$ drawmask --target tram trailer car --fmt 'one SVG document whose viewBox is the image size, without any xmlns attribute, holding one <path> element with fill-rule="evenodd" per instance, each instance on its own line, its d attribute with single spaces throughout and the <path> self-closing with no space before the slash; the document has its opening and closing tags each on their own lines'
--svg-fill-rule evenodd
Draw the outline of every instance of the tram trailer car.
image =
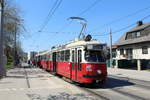
<svg viewBox="0 0 150 100">
<path fill-rule="evenodd" d="M 36 63 L 37 61 L 37 66 L 41 68 L 46 69 L 47 68 L 47 64 L 46 57 L 47 51 L 43 51 L 45 52 L 41 52 L 36 55 L 36 61 L 37 59 Z"/>
<path fill-rule="evenodd" d="M 48 51 L 46 51 L 42 53 L 41 56 L 41 65 L 43 69 L 47 70 L 48 68 L 48 58 L 47 54 L 48 56 Z"/>
<path fill-rule="evenodd" d="M 41 67 L 41 59 L 40 61 L 41 57 L 39 53 L 35 55 L 36 61 L 36 65 L 37 67 Z"/>
</svg>

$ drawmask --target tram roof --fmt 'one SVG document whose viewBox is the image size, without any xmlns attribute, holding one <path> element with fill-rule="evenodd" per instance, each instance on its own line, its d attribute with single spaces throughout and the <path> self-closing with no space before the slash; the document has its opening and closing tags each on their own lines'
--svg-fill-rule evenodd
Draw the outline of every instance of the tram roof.
<svg viewBox="0 0 150 100">
<path fill-rule="evenodd" d="M 48 54 L 52 51 L 46 50 L 44 51 L 39 52 L 36 56 L 45 55 L 43 54 Z"/>
<path fill-rule="evenodd" d="M 80 46 L 93 45 L 101 45 L 99 44 L 104 45 L 102 44 L 98 41 L 94 39 L 90 41 L 86 41 L 83 39 L 77 38 L 73 40 L 68 42 L 68 43 L 54 47 L 53 50 L 63 49 L 64 47 L 64 49 L 67 48 L 76 47 Z"/>
</svg>

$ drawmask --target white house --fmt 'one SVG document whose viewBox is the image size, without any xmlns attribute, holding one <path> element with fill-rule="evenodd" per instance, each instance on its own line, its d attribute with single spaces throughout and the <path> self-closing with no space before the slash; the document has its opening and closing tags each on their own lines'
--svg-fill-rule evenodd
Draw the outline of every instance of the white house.
<svg viewBox="0 0 150 100">
<path fill-rule="evenodd" d="M 138 71 L 139 70 L 146 68 L 150 62 L 150 23 L 143 24 L 142 20 L 141 22 L 140 20 L 138 23 L 137 21 L 137 26 L 133 28 L 124 34 L 115 44 L 116 48 L 114 48 L 114 51 L 116 51 L 116 53 L 113 59 L 117 62 L 116 63 L 115 67 L 120 67 L 124 66 L 124 67 L 128 68 L 129 66 L 130 65 L 130 67 L 137 67 Z M 133 64 L 129 64 L 130 62 Z"/>
</svg>

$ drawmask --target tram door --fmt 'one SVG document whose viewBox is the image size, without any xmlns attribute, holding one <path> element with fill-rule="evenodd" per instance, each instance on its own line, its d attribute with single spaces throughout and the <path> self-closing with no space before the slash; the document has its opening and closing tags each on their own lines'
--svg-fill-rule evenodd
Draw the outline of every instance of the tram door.
<svg viewBox="0 0 150 100">
<path fill-rule="evenodd" d="M 77 67 L 76 69 L 77 65 L 77 62 L 76 64 L 77 58 L 77 49 L 72 49 L 72 66 L 71 70 L 72 68 L 71 73 L 71 79 L 75 81 L 77 80 L 77 69 L 76 71 Z"/>
<path fill-rule="evenodd" d="M 52 56 L 53 66 L 53 72 L 56 72 L 56 52 L 53 52 Z"/>
<path fill-rule="evenodd" d="M 73 49 L 72 52 L 72 72 L 71 70 L 72 74 L 71 77 L 72 75 L 72 80 L 77 81 L 78 81 L 78 77 L 77 79 L 78 75 L 78 71 L 80 64 L 81 59 L 80 61 L 81 55 L 81 50 L 80 50 L 76 48 L 77 49 Z"/>
</svg>

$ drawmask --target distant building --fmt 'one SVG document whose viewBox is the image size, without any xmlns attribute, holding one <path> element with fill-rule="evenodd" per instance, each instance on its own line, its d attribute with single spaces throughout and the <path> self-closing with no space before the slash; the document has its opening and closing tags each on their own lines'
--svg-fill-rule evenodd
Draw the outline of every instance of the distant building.
<svg viewBox="0 0 150 100">
<path fill-rule="evenodd" d="M 29 58 L 30 60 L 34 60 L 37 53 L 38 52 L 33 51 L 31 52 L 30 53 L 30 57 Z"/>
<path fill-rule="evenodd" d="M 23 55 L 23 61 L 27 62 L 28 58 L 28 53 L 24 52 Z"/>
<path fill-rule="evenodd" d="M 137 21 L 137 26 L 133 28 L 127 32 L 116 42 L 114 47 L 112 48 L 113 50 L 113 58 L 116 62 L 115 63 L 115 67 L 134 68 L 133 69 L 135 68 L 139 70 L 144 69 L 150 64 L 150 23 L 143 24 L 142 20 L 141 22 L 140 20 L 138 23 Z"/>
</svg>

